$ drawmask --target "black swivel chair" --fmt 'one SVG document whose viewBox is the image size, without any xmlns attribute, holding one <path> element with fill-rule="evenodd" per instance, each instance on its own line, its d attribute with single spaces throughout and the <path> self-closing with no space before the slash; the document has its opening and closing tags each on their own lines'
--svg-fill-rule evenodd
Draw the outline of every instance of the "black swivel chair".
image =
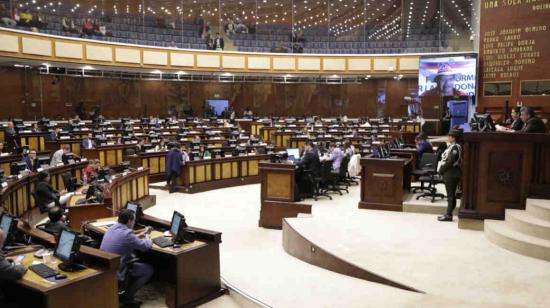
<svg viewBox="0 0 550 308">
<path fill-rule="evenodd" d="M 121 300 L 125 299 L 126 292 L 129 286 L 130 272 L 133 266 L 133 264 L 139 261 L 139 258 L 131 258 L 124 263 L 125 265 L 125 271 L 123 277 L 123 279 L 118 281 L 118 295 Z M 120 303 L 123 304 L 123 302 Z"/>
<path fill-rule="evenodd" d="M 322 185 L 325 183 L 322 176 L 322 165 L 318 163 L 318 171 L 309 173 L 313 187 L 314 191 L 313 197 L 315 201 L 317 201 L 319 197 L 326 197 L 332 200 L 332 197 L 329 195 L 325 185 Z"/>
<path fill-rule="evenodd" d="M 426 174 L 419 177 L 419 181 L 421 182 L 421 187 L 424 187 L 424 182 L 428 182 L 428 191 L 416 197 L 417 201 L 421 198 L 431 198 L 432 203 L 438 198 L 443 199 L 447 197 L 443 194 L 437 192 L 436 185 L 443 183 L 442 177 L 437 173 L 437 169 L 438 155 L 435 153 L 425 153 L 423 157 L 427 155 L 428 164 L 426 166 L 423 170 L 425 170 Z"/>
<path fill-rule="evenodd" d="M 437 155 L 434 155 L 434 153 L 424 153 L 421 158 L 416 169 L 412 171 L 412 175 L 414 176 L 417 181 L 420 177 L 427 176 L 430 170 L 433 170 L 437 163 Z M 420 181 L 420 186 L 415 186 L 411 187 L 411 192 L 414 193 L 420 192 L 431 191 L 433 187 L 425 186 L 426 181 Z"/>
</svg>

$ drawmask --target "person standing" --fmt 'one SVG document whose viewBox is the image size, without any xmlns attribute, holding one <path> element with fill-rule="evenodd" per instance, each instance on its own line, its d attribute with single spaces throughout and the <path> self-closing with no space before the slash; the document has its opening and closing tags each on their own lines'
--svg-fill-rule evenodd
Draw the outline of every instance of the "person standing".
<svg viewBox="0 0 550 308">
<path fill-rule="evenodd" d="M 218 33 L 217 32 L 216 37 L 214 40 L 214 49 L 220 51 L 222 51 L 224 48 L 224 40 L 220 35 L 220 33 Z"/>
<path fill-rule="evenodd" d="M 462 130 L 452 128 L 448 134 L 447 148 L 443 153 L 440 161 L 438 165 L 438 173 L 442 176 L 446 191 L 448 203 L 447 207 L 446 214 L 438 217 L 439 221 L 453 221 L 453 212 L 456 207 L 456 192 L 461 176 L 462 149 L 458 142 L 462 137 Z"/>
<path fill-rule="evenodd" d="M 176 145 L 172 144 L 171 149 L 167 152 L 166 157 L 166 178 L 167 184 L 169 188 L 169 192 L 172 193 L 175 191 L 175 187 L 177 183 L 177 179 L 181 173 L 182 165 L 182 155 L 177 144 Z"/>
</svg>

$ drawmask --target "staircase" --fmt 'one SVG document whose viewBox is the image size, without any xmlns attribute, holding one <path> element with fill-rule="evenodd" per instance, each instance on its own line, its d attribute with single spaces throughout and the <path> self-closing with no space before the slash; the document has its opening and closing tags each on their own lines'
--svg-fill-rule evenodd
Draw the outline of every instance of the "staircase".
<svg viewBox="0 0 550 308">
<path fill-rule="evenodd" d="M 540 199 L 526 199 L 526 210 L 522 210 L 506 209 L 504 221 L 494 220 L 485 220 L 484 225 L 484 231 L 487 238 L 495 244 L 511 251 L 524 255 L 548 261 L 550 261 L 550 200 Z"/>
</svg>

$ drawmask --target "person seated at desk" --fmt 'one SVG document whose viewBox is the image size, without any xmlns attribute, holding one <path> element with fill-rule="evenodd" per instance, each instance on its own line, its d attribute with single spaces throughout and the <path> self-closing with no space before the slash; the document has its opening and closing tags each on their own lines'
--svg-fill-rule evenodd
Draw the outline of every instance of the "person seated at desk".
<svg viewBox="0 0 550 308">
<path fill-rule="evenodd" d="M 347 139 L 344 143 L 344 150 L 345 148 L 344 154 L 350 158 L 355 154 L 355 148 L 353 144 L 348 140 Z"/>
<path fill-rule="evenodd" d="M 23 156 L 23 160 L 21 161 L 25 162 L 26 166 L 26 169 L 32 172 L 36 172 L 37 167 L 36 150 L 30 150 L 28 154 Z"/>
<path fill-rule="evenodd" d="M 38 175 L 38 181 L 35 186 L 34 194 L 36 198 L 36 204 L 39 208 L 42 213 L 47 212 L 49 208 L 56 206 L 64 205 L 73 193 L 67 193 L 65 190 L 60 192 L 54 189 L 49 182 L 50 182 L 50 177 L 49 173 L 45 171 L 41 171 Z"/>
<path fill-rule="evenodd" d="M 55 207 L 50 208 L 48 212 L 48 216 L 49 220 L 44 226 L 45 231 L 54 235 L 57 236 L 64 230 L 70 231 L 71 230 L 65 221 L 65 217 L 63 213 L 63 209 L 57 206 L 53 206 Z"/>
<path fill-rule="evenodd" d="M 199 148 L 199 156 L 203 159 L 209 159 L 211 158 L 211 154 L 209 150 L 204 147 L 206 146 L 202 145 Z"/>
<path fill-rule="evenodd" d="M 95 159 L 91 160 L 84 170 L 83 176 L 85 184 L 86 183 L 90 183 L 94 181 L 97 178 L 99 169 L 100 169 L 100 164 L 99 160 Z"/>
<path fill-rule="evenodd" d="M 511 113 L 512 123 L 508 126 L 496 125 L 496 131 L 511 132 L 517 132 L 522 130 L 524 125 L 524 123 L 520 116 L 521 114 L 521 107 L 517 106 L 513 108 L 512 109 Z"/>
<path fill-rule="evenodd" d="M 31 129 L 32 133 L 40 133 L 41 131 L 41 129 L 39 128 L 37 123 L 33 123 Z"/>
<path fill-rule="evenodd" d="M 344 157 L 344 154 L 340 148 L 334 143 L 330 143 L 328 152 L 321 158 L 321 161 L 325 161 L 329 160 L 332 161 L 332 167 L 331 172 L 334 173 L 339 173 L 340 171 L 340 166 L 342 161 Z"/>
<path fill-rule="evenodd" d="M 162 137 L 161 137 L 158 145 L 155 146 L 155 151 L 166 151 L 167 149 L 167 145 L 165 139 Z"/>
<path fill-rule="evenodd" d="M 57 127 L 51 131 L 47 137 L 47 140 L 51 142 L 54 142 L 58 140 L 59 134 L 61 131 L 61 129 Z"/>
<path fill-rule="evenodd" d="M 182 161 L 182 163 L 184 166 L 186 162 L 190 161 L 190 159 L 187 148 L 185 145 L 181 145 L 180 152 L 181 150 Z"/>
<path fill-rule="evenodd" d="M 152 248 L 152 242 L 147 233 L 136 235 L 133 230 L 135 222 L 135 215 L 133 211 L 125 209 L 120 212 L 118 218 L 118 222 L 110 227 L 104 235 L 100 246 L 100 250 L 120 255 L 120 266 L 117 275 L 119 281 L 123 281 L 126 276 L 126 262 L 133 258 L 133 254 L 135 250 L 146 251 Z M 127 288 L 123 298 L 120 299 L 122 305 L 127 305 L 140 306 L 140 303 L 135 301 L 134 297 L 138 290 L 144 286 L 149 281 L 155 271 L 152 266 L 146 263 L 134 262 L 128 274 Z"/>
<path fill-rule="evenodd" d="M 0 285 L 6 282 L 10 282 L 18 280 L 26 273 L 27 269 L 21 265 L 15 263 L 15 257 L 6 257 L 0 252 Z M 0 288 L 0 307 L 7 308 L 14 308 L 19 306 L 12 305 L 5 300 L 5 296 Z M 4 238 L 4 233 L 2 229 L 0 229 L 0 247 L 3 247 L 5 239 Z"/>
<path fill-rule="evenodd" d="M 524 122 L 524 127 L 518 132 L 529 133 L 546 133 L 546 128 L 544 122 L 539 118 L 535 114 L 534 109 L 528 106 L 523 106 L 520 110 L 521 114 L 520 116 L 522 121 Z"/>
<path fill-rule="evenodd" d="M 191 143 L 200 143 L 201 141 L 200 137 L 197 135 L 195 135 L 191 141 Z"/>
<path fill-rule="evenodd" d="M 172 144 L 169 151 L 166 154 L 166 164 L 165 162 L 166 170 L 166 181 L 169 188 L 169 193 L 175 192 L 175 187 L 177 183 L 177 178 L 180 176 L 182 168 L 182 160 L 183 158 L 179 148 L 179 144 Z"/>
<path fill-rule="evenodd" d="M 417 164 L 421 159 L 423 154 L 426 153 L 433 153 L 433 147 L 431 143 L 427 140 L 427 136 L 423 133 L 420 133 L 415 137 L 415 141 L 417 153 Z"/>
<path fill-rule="evenodd" d="M 93 139 L 93 135 L 94 134 L 90 133 L 86 136 L 85 136 L 81 144 L 81 147 L 84 149 L 91 149 L 95 148 L 95 142 Z"/>
<path fill-rule="evenodd" d="M 320 177 L 321 169 L 321 164 L 318 152 L 315 146 L 312 142 L 309 141 L 304 144 L 304 153 L 298 165 L 299 169 L 305 170 L 311 172 L 312 177 Z M 303 193 L 313 193 L 313 184 L 310 179 L 307 173 L 301 172 L 298 180 L 299 186 L 299 191 Z"/>
<path fill-rule="evenodd" d="M 50 166 L 53 167 L 57 166 L 59 164 L 63 164 L 63 155 L 69 152 L 69 146 L 67 145 L 61 145 L 60 149 L 54 152 L 54 154 L 53 154 L 50 162 Z"/>
<path fill-rule="evenodd" d="M 14 123 L 10 121 L 8 124 L 7 128 L 5 130 L 5 147 L 8 152 L 14 152 L 19 146 L 17 140 L 17 134 L 14 128 Z"/>
</svg>

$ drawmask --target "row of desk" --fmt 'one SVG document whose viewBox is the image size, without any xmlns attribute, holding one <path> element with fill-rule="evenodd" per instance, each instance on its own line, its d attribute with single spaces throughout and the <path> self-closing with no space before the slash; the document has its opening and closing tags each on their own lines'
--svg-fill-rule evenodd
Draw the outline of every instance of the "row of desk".
<svg viewBox="0 0 550 308">
<path fill-rule="evenodd" d="M 99 307 L 112 308 L 118 307 L 118 280 L 116 275 L 120 262 L 120 256 L 85 246 L 80 246 L 80 253 L 87 264 L 86 270 L 75 272 L 67 272 L 57 269 L 60 260 L 54 257 L 54 262 L 46 264 L 68 277 L 59 281 L 52 279 L 46 280 L 29 270 L 18 281 L 3 284 L 7 300 L 22 307 L 40 307 L 51 308 L 64 307 L 95 308 Z M 154 244 L 151 250 L 139 254 L 140 260 L 152 264 L 156 273 L 155 277 L 165 285 L 165 305 L 170 308 L 179 307 L 195 307 L 224 294 L 226 290 L 221 287 L 219 248 L 221 241 L 221 232 L 189 227 L 197 239 L 178 248 L 171 247 L 161 248 Z M 20 222 L 18 226 L 19 230 L 32 238 L 34 242 L 53 248 L 56 242 L 54 236 Z M 83 229 L 100 242 L 107 229 L 106 224 L 116 223 L 117 217 L 109 217 L 101 219 L 88 220 Z M 164 230 L 169 229 L 169 222 L 146 215 L 140 220 L 140 224 L 153 227 L 152 237 L 160 236 Z M 34 247 L 29 246 L 10 253 L 10 256 L 24 255 L 22 265 L 27 267 L 34 263 L 40 263 L 44 261 L 33 256 Z"/>
</svg>

